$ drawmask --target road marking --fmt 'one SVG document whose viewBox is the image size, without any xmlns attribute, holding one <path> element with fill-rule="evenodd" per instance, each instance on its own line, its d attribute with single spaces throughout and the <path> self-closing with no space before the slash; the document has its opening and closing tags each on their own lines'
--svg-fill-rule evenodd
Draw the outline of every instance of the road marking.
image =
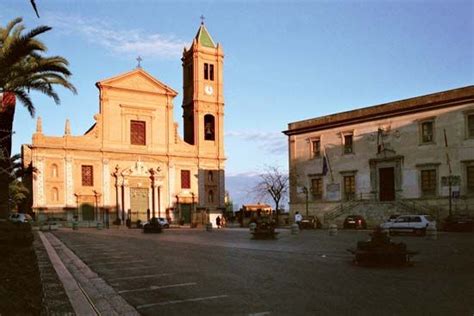
<svg viewBox="0 0 474 316">
<path fill-rule="evenodd" d="M 160 274 L 146 275 L 134 276 L 122 277 L 110 279 L 107 280 L 109 281 L 128 280 L 143 278 L 150 278 L 162 276 L 166 276 L 173 275 L 170 273 L 164 273 Z"/>
<path fill-rule="evenodd" d="M 165 302 L 146 304 L 137 306 L 136 309 L 142 309 L 151 307 L 156 306 L 162 306 L 166 305 L 183 303 L 192 302 L 202 301 L 206 300 L 210 300 L 228 297 L 228 295 L 220 295 L 216 296 L 212 296 L 206 297 L 195 298 L 180 300 L 165 301 Z"/>
<path fill-rule="evenodd" d="M 119 261 L 104 263 L 88 263 L 89 266 L 108 265 L 111 264 L 123 264 L 140 263 L 145 261 L 143 260 L 133 260 L 135 261 L 122 262 L 124 261 Z"/>
<path fill-rule="evenodd" d="M 108 272 L 109 271 L 127 270 L 147 269 L 150 269 L 155 268 L 156 270 L 156 266 L 140 266 L 136 267 L 124 267 L 109 269 L 111 268 L 104 268 L 104 270 Z"/>
<path fill-rule="evenodd" d="M 161 289 L 168 288 L 177 287 L 181 287 L 195 285 L 198 283 L 192 282 L 191 283 L 187 283 L 175 284 L 159 286 L 151 286 L 146 288 L 142 288 L 136 289 L 126 290 L 118 291 L 119 294 L 133 292 L 144 291 L 148 291 Z"/>
<path fill-rule="evenodd" d="M 248 316 L 260 316 L 269 315 L 272 313 L 269 311 L 265 311 L 267 312 L 263 312 L 248 314 Z"/>
</svg>

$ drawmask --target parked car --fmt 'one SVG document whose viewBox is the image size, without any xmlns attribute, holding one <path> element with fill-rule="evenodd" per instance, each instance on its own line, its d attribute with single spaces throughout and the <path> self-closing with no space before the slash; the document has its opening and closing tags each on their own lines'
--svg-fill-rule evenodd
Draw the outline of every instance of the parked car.
<svg viewBox="0 0 474 316">
<path fill-rule="evenodd" d="M 170 227 L 169 224 L 168 220 L 166 218 L 158 217 L 158 221 L 163 228 L 168 228 Z"/>
<path fill-rule="evenodd" d="M 346 217 L 343 224 L 343 228 L 346 229 L 366 229 L 367 227 L 367 225 L 365 219 L 364 220 L 363 216 L 357 215 L 350 215 Z"/>
<path fill-rule="evenodd" d="M 141 228 L 150 223 L 151 221 L 151 220 L 156 219 L 156 220 L 162 228 L 169 228 L 170 226 L 168 220 L 165 218 L 160 217 L 156 218 L 151 218 L 150 220 L 143 223 L 141 223 Z"/>
<path fill-rule="evenodd" d="M 154 217 L 150 219 L 151 220 L 144 223 L 146 224 L 143 224 L 143 232 L 146 233 L 161 233 L 162 231 L 162 226 L 156 217 Z"/>
<path fill-rule="evenodd" d="M 300 226 L 301 229 L 313 229 L 320 228 L 323 226 L 317 216 L 303 216 Z"/>
<path fill-rule="evenodd" d="M 436 229 L 436 222 L 431 216 L 427 215 L 402 215 L 393 221 L 388 221 L 379 225 L 383 229 L 388 229 L 390 234 L 392 235 L 400 233 L 413 233 L 417 235 L 426 235 L 426 229 L 431 223 Z"/>
<path fill-rule="evenodd" d="M 393 222 L 401 215 L 399 214 L 392 214 L 394 215 L 390 215 L 388 221 Z"/>
<path fill-rule="evenodd" d="M 8 218 L 9 220 L 10 221 L 16 223 L 29 223 L 33 222 L 33 218 L 28 214 L 20 213 L 11 213 Z"/>
<path fill-rule="evenodd" d="M 444 230 L 447 231 L 474 231 L 474 219 L 466 214 L 454 214 L 456 215 L 451 215 L 447 217 L 444 221 Z"/>
</svg>

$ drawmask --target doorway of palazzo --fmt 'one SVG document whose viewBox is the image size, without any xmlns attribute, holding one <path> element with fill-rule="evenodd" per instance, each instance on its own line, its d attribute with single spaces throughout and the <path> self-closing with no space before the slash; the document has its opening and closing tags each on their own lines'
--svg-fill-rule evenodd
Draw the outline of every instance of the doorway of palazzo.
<svg viewBox="0 0 474 316">
<path fill-rule="evenodd" d="M 148 192 L 148 188 L 135 188 L 131 187 L 130 190 L 130 208 L 131 212 L 130 214 L 131 218 L 130 218 L 132 222 L 139 220 L 143 222 L 147 220 L 147 209 L 149 209 L 148 200 L 149 202 Z"/>
<path fill-rule="evenodd" d="M 395 200 L 395 183 L 394 168 L 392 167 L 388 167 L 386 168 L 379 168 L 379 197 L 380 201 L 391 201 Z"/>
<path fill-rule="evenodd" d="M 184 222 L 184 224 L 190 224 L 191 222 L 191 214 L 192 204 L 182 204 L 180 205 L 181 209 L 181 218 Z"/>
</svg>

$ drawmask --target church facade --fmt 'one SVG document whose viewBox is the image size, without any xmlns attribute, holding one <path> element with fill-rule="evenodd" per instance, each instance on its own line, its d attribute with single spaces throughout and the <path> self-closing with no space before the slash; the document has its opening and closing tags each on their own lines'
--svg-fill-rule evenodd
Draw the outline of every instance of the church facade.
<svg viewBox="0 0 474 316">
<path fill-rule="evenodd" d="M 71 220 L 75 217 L 82 222 L 114 221 L 118 223 L 144 221 L 152 217 L 164 217 L 173 223 L 203 224 L 220 214 L 225 206 L 224 172 L 225 168 L 224 137 L 223 48 L 214 41 L 202 23 L 189 49 L 185 48 L 182 56 L 183 74 L 183 138 L 178 134 L 179 125 L 173 120 L 174 100 L 178 93 L 140 68 L 96 83 L 99 93 L 99 112 L 94 116 L 95 124 L 81 136 L 71 136 L 69 121 L 66 122 L 64 136 L 47 136 L 42 133 L 42 119 L 38 118 L 36 131 L 33 135 L 31 144 L 22 146 L 23 166 L 32 168 L 31 184 L 33 193 L 32 210 L 41 216 L 56 217 Z"/>
<path fill-rule="evenodd" d="M 290 181 L 290 209 L 293 214 L 297 211 L 303 214 L 316 215 L 327 224 L 333 222 L 340 224 L 348 214 L 364 215 L 369 224 L 374 225 L 386 220 L 391 214 L 429 214 L 441 221 L 450 213 L 461 213 L 474 215 L 474 86 L 460 88 L 311 119 L 290 123 L 284 133 L 288 136 Z"/>
</svg>

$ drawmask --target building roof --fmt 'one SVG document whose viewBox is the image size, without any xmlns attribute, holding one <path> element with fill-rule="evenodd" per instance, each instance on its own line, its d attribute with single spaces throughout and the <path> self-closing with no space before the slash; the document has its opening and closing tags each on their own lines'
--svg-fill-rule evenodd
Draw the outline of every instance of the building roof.
<svg viewBox="0 0 474 316">
<path fill-rule="evenodd" d="M 294 135 L 348 125 L 409 114 L 441 108 L 453 106 L 468 102 L 474 102 L 474 85 L 459 88 L 416 97 L 363 108 L 310 119 L 301 121 L 293 122 L 288 124 L 288 129 L 282 132 L 288 136 Z"/>
<path fill-rule="evenodd" d="M 262 204 L 258 203 L 259 204 L 248 204 L 242 205 L 242 208 L 247 211 L 251 211 L 266 210 L 272 210 L 272 208 L 270 205 L 266 204 Z"/>
<path fill-rule="evenodd" d="M 216 46 L 205 26 L 204 24 L 201 24 L 195 38 L 202 46 L 212 48 L 216 48 Z"/>
</svg>

